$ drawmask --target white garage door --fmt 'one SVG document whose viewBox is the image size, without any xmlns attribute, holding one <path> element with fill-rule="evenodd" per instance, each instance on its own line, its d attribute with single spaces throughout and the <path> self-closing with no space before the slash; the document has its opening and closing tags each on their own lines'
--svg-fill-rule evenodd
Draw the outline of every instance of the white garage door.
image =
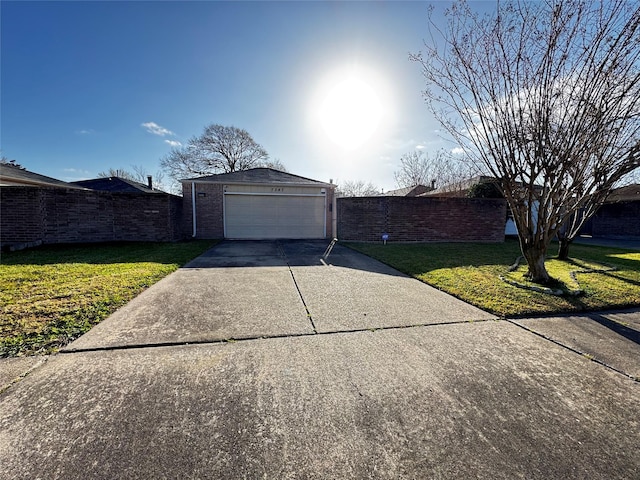
<svg viewBox="0 0 640 480">
<path fill-rule="evenodd" d="M 225 228 L 225 237 L 233 239 L 268 239 L 279 238 L 302 239 L 324 238 L 326 229 L 325 195 L 294 195 L 252 194 L 224 193 L 225 208 L 224 212 Z"/>
</svg>

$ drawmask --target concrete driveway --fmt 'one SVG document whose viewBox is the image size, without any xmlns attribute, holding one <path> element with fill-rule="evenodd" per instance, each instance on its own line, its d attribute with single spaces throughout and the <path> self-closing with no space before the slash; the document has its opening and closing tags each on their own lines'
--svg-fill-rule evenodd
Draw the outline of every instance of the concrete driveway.
<svg viewBox="0 0 640 480">
<path fill-rule="evenodd" d="M 615 368 L 565 343 L 578 339 L 569 326 L 557 330 L 545 319 L 502 321 L 338 244 L 326 259 L 321 258 L 327 244 L 315 242 L 224 242 L 157 284 L 0 395 L 0 462 L 4 478 L 488 478 L 640 478 L 640 384 L 627 372 L 637 367 L 632 361 Z M 640 312 L 617 313 L 633 331 Z M 557 325 L 568 320 L 558 316 Z"/>
<path fill-rule="evenodd" d="M 328 243 L 315 241 L 228 241 L 222 243 L 155 285 L 64 350 L 70 351 L 150 345 L 211 342 L 264 337 L 278 337 L 408 326 L 493 319 L 493 316 L 402 274 L 391 268 L 337 244 L 328 256 L 323 258 Z"/>
</svg>

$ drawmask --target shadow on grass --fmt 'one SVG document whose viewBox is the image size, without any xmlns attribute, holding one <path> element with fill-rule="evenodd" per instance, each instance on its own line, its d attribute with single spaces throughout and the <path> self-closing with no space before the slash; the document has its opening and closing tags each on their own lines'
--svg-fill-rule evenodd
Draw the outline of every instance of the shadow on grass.
<svg viewBox="0 0 640 480">
<path fill-rule="evenodd" d="M 42 246 L 14 252 L 2 252 L 0 264 L 5 265 L 44 265 L 77 263 L 86 264 L 139 263 L 183 264 L 215 245 L 216 241 L 202 240 L 195 241 L 171 242 L 118 242 L 83 244 L 66 244 Z"/>
<path fill-rule="evenodd" d="M 627 262 L 617 262 L 616 264 L 610 263 L 600 263 L 593 260 L 589 260 L 601 266 L 603 270 L 593 271 L 589 271 L 589 267 L 581 264 L 572 259 L 568 259 L 566 262 L 578 268 L 573 272 L 578 275 L 585 275 L 596 274 L 603 275 L 621 282 L 627 283 L 634 286 L 640 286 L 640 282 L 615 273 L 621 270 L 638 270 L 638 266 L 629 262 L 636 262 L 636 259 L 631 259 Z"/>
<path fill-rule="evenodd" d="M 622 255 L 639 255 L 637 250 L 612 247 L 607 247 L 595 245 L 584 245 L 576 244 L 571 246 L 570 251 L 570 257 L 578 257 L 584 260 L 614 266 L 636 270 L 640 268 L 640 259 L 630 258 L 623 258 Z"/>
<path fill-rule="evenodd" d="M 632 269 L 636 269 L 640 268 L 640 258 L 637 259 L 633 258 L 623 258 L 617 255 L 622 255 L 626 253 L 619 254 L 610 254 L 606 255 L 607 263 L 615 264 L 624 266 Z M 628 253 L 639 253 L 637 252 L 625 252 Z"/>
<path fill-rule="evenodd" d="M 603 272 L 602 274 L 611 278 L 613 278 L 619 281 L 633 285 L 637 287 L 640 287 L 640 281 L 638 281 L 618 275 L 615 274 L 615 272 Z"/>
<path fill-rule="evenodd" d="M 637 305 L 637 277 L 638 265 L 623 259 L 614 265 L 625 273 L 603 272 L 597 274 L 600 278 L 595 285 L 591 284 L 586 294 L 555 296 L 517 289 L 503 288 L 497 280 L 521 254 L 519 244 L 516 240 L 508 240 L 499 244 L 468 244 L 462 243 L 432 244 L 353 244 L 353 248 L 377 259 L 450 294 L 492 313 L 513 318 L 542 314 L 566 312 L 582 312 L 615 308 L 625 308 Z M 572 250 L 572 257 L 577 259 L 572 263 L 577 270 L 587 270 L 593 263 L 595 268 L 600 265 L 605 269 L 613 264 L 607 256 L 624 250 L 601 247 L 586 246 Z M 563 277 L 554 287 L 567 291 L 573 291 L 583 287 L 578 273 L 578 284 Z M 614 279 L 618 285 L 615 297 L 609 298 L 607 294 L 608 282 Z M 624 295 L 626 285 L 633 295 Z M 556 259 L 550 255 L 549 260 Z"/>
<path fill-rule="evenodd" d="M 427 243 L 405 244 L 390 244 L 386 246 L 381 244 L 359 243 L 353 242 L 346 245 L 367 255 L 371 256 L 400 270 L 409 275 L 413 276 L 441 269 L 511 265 L 521 255 L 518 240 L 506 239 L 504 243 Z"/>
</svg>

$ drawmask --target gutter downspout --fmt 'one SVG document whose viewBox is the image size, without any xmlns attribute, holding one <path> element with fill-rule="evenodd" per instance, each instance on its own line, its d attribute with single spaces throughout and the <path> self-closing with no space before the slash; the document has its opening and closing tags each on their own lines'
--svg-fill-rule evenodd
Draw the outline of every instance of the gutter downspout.
<svg viewBox="0 0 640 480">
<path fill-rule="evenodd" d="M 192 237 L 195 238 L 196 236 L 197 231 L 196 222 L 196 199 L 195 186 L 195 182 L 191 181 L 192 190 L 191 194 L 192 198 L 192 216 L 193 230 Z"/>
<path fill-rule="evenodd" d="M 331 217 L 332 223 L 332 237 L 336 239 L 338 238 L 337 231 L 337 201 L 335 189 L 332 192 L 332 219 Z"/>
</svg>

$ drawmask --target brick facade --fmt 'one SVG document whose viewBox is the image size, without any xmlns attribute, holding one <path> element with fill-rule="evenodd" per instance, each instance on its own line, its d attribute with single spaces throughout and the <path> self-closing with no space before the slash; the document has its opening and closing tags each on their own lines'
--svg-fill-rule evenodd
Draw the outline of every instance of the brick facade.
<svg viewBox="0 0 640 480">
<path fill-rule="evenodd" d="M 224 238 L 223 195 L 223 185 L 211 183 L 195 183 L 196 230 L 196 238 L 215 239 Z M 183 205 L 184 219 L 183 226 L 185 234 L 191 238 L 193 234 L 192 188 L 191 182 L 183 182 Z"/>
<path fill-rule="evenodd" d="M 592 236 L 597 237 L 615 236 L 626 237 L 640 237 L 640 201 L 623 202 L 607 203 L 601 206 L 595 215 L 590 219 L 590 232 Z"/>
<path fill-rule="evenodd" d="M 224 200 L 223 183 L 201 183 L 195 182 L 196 220 L 196 238 L 203 239 L 217 239 L 224 238 Z M 193 237 L 192 182 L 183 182 L 183 208 L 184 216 L 182 226 L 185 236 Z M 332 237 L 332 206 L 334 189 L 327 189 L 326 196 L 327 205 L 326 216 L 327 239 Z"/>
<path fill-rule="evenodd" d="M 502 199 L 443 198 L 433 197 L 363 197 L 361 198 L 337 198 L 338 220 L 338 239 L 349 241 L 379 242 L 383 233 L 389 234 L 389 242 L 503 242 L 506 217 L 506 202 Z"/>
<path fill-rule="evenodd" d="M 338 219 L 337 218 L 337 212 L 334 213 L 333 209 L 336 208 L 335 200 L 336 202 L 335 193 L 335 189 L 327 189 L 327 199 L 326 199 L 328 207 L 327 208 L 326 227 L 327 225 L 327 237 L 332 238 L 336 236 L 335 232 L 333 231 L 334 227 L 334 218 Z"/>
<path fill-rule="evenodd" d="M 183 238 L 180 220 L 182 216 L 182 203 L 180 198 L 169 194 L 150 194 L 114 193 L 58 188 L 18 187 L 2 187 L 0 191 L 0 243 L 3 248 L 13 248 L 41 244 L 122 241 L 174 241 Z"/>
</svg>

